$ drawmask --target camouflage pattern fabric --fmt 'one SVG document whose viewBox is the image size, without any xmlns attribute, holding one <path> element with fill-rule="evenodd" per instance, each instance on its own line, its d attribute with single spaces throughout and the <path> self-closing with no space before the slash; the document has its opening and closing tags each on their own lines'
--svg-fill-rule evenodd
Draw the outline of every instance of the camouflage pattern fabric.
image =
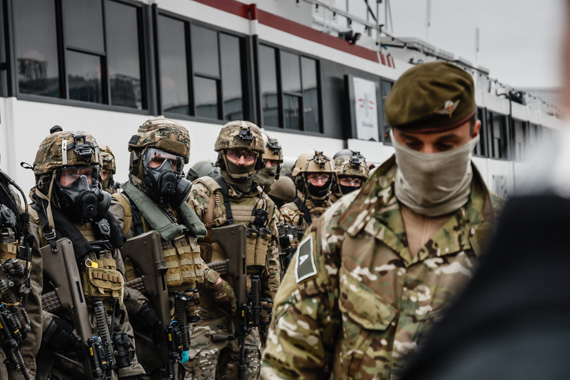
<svg viewBox="0 0 570 380">
<path fill-rule="evenodd" d="M 215 143 L 214 150 L 217 152 L 228 149 L 246 149 L 255 151 L 263 154 L 265 150 L 265 143 L 263 139 L 261 131 L 257 125 L 248 121 L 231 121 L 224 125 L 219 134 Z M 240 134 L 246 133 L 251 136 L 251 140 L 241 138 Z"/>
<path fill-rule="evenodd" d="M 201 320 L 194 325 L 194 332 L 191 344 L 190 359 L 185 365 L 189 373 L 187 379 L 211 379 L 215 378 L 230 379 L 236 379 L 239 362 L 239 349 L 236 341 L 216 343 L 212 342 L 211 337 L 213 333 L 228 334 L 232 333 L 230 314 L 214 300 L 207 301 L 207 297 L 201 297 Z M 228 192 L 231 205 L 243 208 L 248 205 L 252 210 L 261 199 L 266 203 L 269 210 L 269 217 L 267 225 L 271 234 L 265 258 L 265 267 L 262 267 L 262 297 L 274 299 L 280 284 L 281 279 L 277 232 L 278 212 L 270 198 L 266 195 L 257 191 L 240 197 L 232 187 L 228 186 Z M 221 193 L 218 189 L 213 192 L 202 181 L 197 181 L 192 186 L 190 200 L 194 207 L 198 216 L 210 230 L 214 226 L 227 224 L 226 212 L 224 207 L 216 207 L 216 196 L 220 201 Z M 247 379 L 255 379 L 259 376 L 261 352 L 261 342 L 257 328 L 254 328 L 252 333 L 246 339 Z M 212 262 L 212 250 L 209 244 L 201 244 L 201 254 L 206 262 Z M 243 223 L 234 214 L 237 223 Z M 205 242 L 209 241 L 208 235 Z"/>
<path fill-rule="evenodd" d="M 156 148 L 172 154 L 178 155 L 184 158 L 186 165 L 189 161 L 190 149 L 190 137 L 187 129 L 173 120 L 161 118 L 146 120 L 139 128 L 136 135 L 132 137 L 129 143 L 129 151 L 136 150 L 140 150 L 148 148 Z"/>
<path fill-rule="evenodd" d="M 40 175 L 50 173 L 63 166 L 90 165 L 101 164 L 101 159 L 98 145 L 94 137 L 84 132 L 79 131 L 75 132 L 64 131 L 51 134 L 43 140 L 38 149 L 34 163 L 34 172 L 36 178 Z M 89 144 L 93 149 L 90 155 L 82 156 L 75 154 L 74 149 L 68 149 L 76 142 L 74 137 L 82 135 L 86 136 L 80 142 L 84 144 Z M 64 162 L 64 155 L 62 152 L 62 145 L 65 141 L 67 145 L 66 154 L 67 162 Z"/>
<path fill-rule="evenodd" d="M 377 170 L 360 192 L 347 195 L 325 213 L 306 235 L 293 259 L 274 302 L 274 311 L 262 364 L 262 379 L 296 378 L 373 379 L 391 379 L 398 376 L 432 324 L 439 319 L 470 277 L 497 216 L 501 201 L 489 193 L 475 167 L 470 198 L 467 204 L 454 213 L 415 256 L 409 252 L 399 203 L 394 195 L 393 182 L 397 168 L 394 156 Z"/>
<path fill-rule="evenodd" d="M 221 309 L 213 306 L 201 310 L 201 318 L 208 323 L 198 322 L 194 329 L 189 356 L 190 360 L 185 366 L 187 371 L 185 379 L 190 380 L 207 380 L 222 379 L 233 380 L 238 378 L 239 355 L 240 351 L 236 340 L 231 341 L 213 342 L 211 337 L 215 334 L 227 334 L 232 331 L 227 314 Z M 261 352 L 260 339 L 257 329 L 253 329 L 252 333 L 245 338 L 246 372 L 247 379 L 258 379 L 261 366 Z"/>
<path fill-rule="evenodd" d="M 282 206 L 280 210 L 284 220 L 288 223 L 296 226 L 300 226 L 301 229 L 306 230 L 309 226 L 305 219 L 303 217 L 303 213 L 293 201 Z M 309 198 L 305 199 L 304 195 L 301 192 L 297 191 L 297 196 L 309 211 L 310 213 L 312 222 L 314 222 L 330 207 L 332 203 L 330 200 L 331 195 L 324 201 L 318 202 Z"/>
</svg>

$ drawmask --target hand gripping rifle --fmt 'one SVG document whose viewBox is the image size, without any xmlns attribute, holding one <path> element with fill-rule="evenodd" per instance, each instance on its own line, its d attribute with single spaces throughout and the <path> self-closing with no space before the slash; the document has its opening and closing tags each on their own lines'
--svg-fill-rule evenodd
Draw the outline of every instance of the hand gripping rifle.
<svg viewBox="0 0 570 380">
<path fill-rule="evenodd" d="M 112 363 L 109 359 L 112 355 L 112 348 L 103 344 L 101 337 L 93 335 L 87 306 L 84 296 L 81 280 L 72 242 L 67 237 L 57 240 L 57 250 L 53 251 L 49 245 L 41 248 L 44 275 L 54 288 L 58 300 L 62 307 L 70 318 L 75 329 L 78 333 L 85 348 L 83 368 L 88 379 L 111 379 Z M 76 364 L 81 367 L 81 362 Z"/>
<path fill-rule="evenodd" d="M 233 321 L 234 331 L 232 335 L 216 334 L 212 335 L 212 340 L 215 342 L 237 339 L 240 352 L 240 360 L 238 376 L 238 380 L 246 380 L 245 337 L 251 332 L 254 322 L 253 308 L 248 298 L 247 285 L 246 260 L 246 227 L 241 224 L 233 224 L 233 225 L 215 228 L 211 229 L 212 240 L 218 243 L 229 258 L 227 261 L 228 274 L 232 277 L 237 301 L 237 312 Z"/>
<path fill-rule="evenodd" d="M 188 333 L 189 329 L 184 313 L 183 320 L 171 321 L 168 290 L 165 275 L 168 268 L 163 260 L 161 237 L 157 231 L 152 230 L 128 240 L 121 250 L 123 259 L 129 258 L 142 277 L 126 282 L 126 286 L 137 289 L 146 295 L 158 314 L 163 332 L 158 343 L 160 353 L 164 363 L 168 363 L 166 375 L 168 379 L 177 379 L 180 359 L 185 345 L 189 343 Z M 175 299 L 175 303 L 180 303 L 182 295 Z"/>
</svg>

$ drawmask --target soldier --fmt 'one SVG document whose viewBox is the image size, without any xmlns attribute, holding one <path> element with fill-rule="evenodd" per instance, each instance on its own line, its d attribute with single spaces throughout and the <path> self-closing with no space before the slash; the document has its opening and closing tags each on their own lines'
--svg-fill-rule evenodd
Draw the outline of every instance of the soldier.
<svg viewBox="0 0 570 380">
<path fill-rule="evenodd" d="M 262 133 L 265 149 L 262 156 L 264 167 L 255 173 L 254 180 L 258 185 L 262 187 L 265 193 L 269 193 L 272 185 L 275 181 L 279 179 L 283 158 L 282 149 L 277 139 L 270 138 L 264 133 Z"/>
<path fill-rule="evenodd" d="M 207 231 L 187 202 L 191 184 L 183 178 L 183 165 L 189 161 L 190 147 L 190 138 L 187 129 L 173 120 L 161 118 L 148 120 L 142 124 L 129 142 L 130 159 L 129 180 L 121 187 L 122 192 L 113 196 L 117 202 L 112 205 L 111 210 L 130 239 L 151 231 L 158 231 L 161 239 L 161 251 L 159 257 L 163 257 L 167 268 L 165 279 L 172 304 L 177 304 L 174 311 L 177 319 L 185 319 L 191 323 L 197 319 L 197 308 L 191 307 L 197 298 L 196 285 L 200 283 L 222 302 L 226 301 L 231 303 L 234 297 L 231 287 L 221 279 L 217 273 L 206 268 L 200 256 L 198 238 L 202 238 Z M 157 320 L 153 326 L 143 323 L 134 323 L 140 360 L 149 375 L 158 376 L 167 364 L 164 356 L 158 353 L 157 346 L 167 338 L 167 334 L 160 334 L 156 338 Z M 125 259 L 128 281 L 140 276 L 141 268 L 136 268 L 131 259 Z M 184 350 L 188 351 L 188 322 L 177 330 L 183 340 Z M 169 376 L 176 376 L 180 371 L 178 360 L 173 364 L 169 364 Z M 125 249 L 124 256 L 131 255 L 140 256 L 146 252 L 127 252 Z M 183 352 L 169 352 L 167 359 L 177 355 L 184 356 Z M 177 300 L 183 301 L 188 304 L 179 311 Z M 138 313 L 153 313 L 149 308 Z M 167 317 L 171 314 L 168 308 Z M 160 305 L 154 304 L 157 309 Z"/>
<path fill-rule="evenodd" d="M 245 121 L 231 121 L 223 127 L 215 143 L 215 150 L 218 154 L 217 164 L 221 170 L 221 176 L 216 178 L 202 177 L 193 183 L 191 193 L 191 201 L 194 205 L 197 213 L 208 229 L 235 223 L 244 224 L 247 228 L 247 259 L 248 289 L 250 293 L 254 290 L 248 285 L 255 277 L 262 282 L 261 297 L 270 303 L 278 289 L 280 282 L 280 272 L 278 252 L 277 211 L 271 199 L 260 191 L 253 179 L 254 173 L 263 167 L 264 142 L 259 129 L 255 124 Z M 264 329 L 255 328 L 245 339 L 245 363 L 240 361 L 240 351 L 237 340 L 213 341 L 213 335 L 231 335 L 237 326 L 232 327 L 230 315 L 234 311 L 208 297 L 201 297 L 201 312 L 202 320 L 196 325 L 192 342 L 190 367 L 193 378 L 200 379 L 238 379 L 238 367 L 247 365 L 247 378 L 254 379 L 258 377 L 260 366 L 260 355 Z M 226 259 L 225 253 L 219 251 L 217 244 L 211 244 L 208 233 L 207 243 L 202 245 L 201 254 L 205 261 L 209 263 Z M 263 309 L 262 322 L 269 323 L 269 309 Z M 232 260 L 231 251 L 228 258 Z"/>
<path fill-rule="evenodd" d="M 321 217 L 302 241 L 293 259 L 294 268 L 288 271 L 277 295 L 261 374 L 265 379 L 287 378 L 333 378 L 390 379 L 398 375 L 434 321 L 438 319 L 467 282 L 497 215 L 498 199 L 489 193 L 481 176 L 471 161 L 471 153 L 479 138 L 480 123 L 476 118 L 473 79 L 464 69 L 448 63 L 436 62 L 418 65 L 402 75 L 389 93 L 385 106 L 387 119 L 392 128 L 395 154 L 379 168 L 360 190 L 344 197 Z"/>
<path fill-rule="evenodd" d="M 130 296 L 124 289 L 124 267 L 118 250 L 124 243 L 126 239 L 117 222 L 108 211 L 112 196 L 103 191 L 99 182 L 100 152 L 96 140 L 90 135 L 83 132 L 64 132 L 58 126 L 40 145 L 33 167 L 37 185 L 31 192 L 33 201 L 31 215 L 38 228 L 33 230 L 35 239 L 42 248 L 44 293 L 55 290 L 58 306 L 46 307 L 55 303 L 44 301 L 44 330 L 38 362 L 38 378 L 69 379 L 99 375 L 111 378 L 134 378 L 145 373 L 137 360 L 134 350 L 133 330 L 126 315 L 125 304 Z M 73 301 L 64 297 L 65 293 L 75 295 Z M 81 337 L 81 343 L 77 339 L 73 330 Z M 91 362 L 89 352 L 95 352 Z"/>
<path fill-rule="evenodd" d="M 292 174 L 297 190 L 297 196 L 293 202 L 285 204 L 280 210 L 284 218 L 287 222 L 296 226 L 303 231 L 308 228 L 312 221 L 318 218 L 330 207 L 331 203 L 330 198 L 334 171 L 332 161 L 324 153 L 313 150 L 309 150 L 301 154 L 296 161 L 293 169 Z"/>
<path fill-rule="evenodd" d="M 192 182 L 201 177 L 206 176 L 215 177 L 220 174 L 219 168 L 215 166 L 213 162 L 209 160 L 203 160 L 197 162 L 194 166 L 189 169 L 187 174 L 186 179 Z"/>
<path fill-rule="evenodd" d="M 42 283 L 41 255 L 29 230 L 38 227 L 29 225 L 29 217 L 27 203 L 23 212 L 20 206 L 20 200 L 13 190 L 14 187 L 20 192 L 25 203 L 25 196 L 21 189 L 6 174 L 0 170 L 0 229 L 1 233 L 0 256 L 0 287 L 2 294 L 0 298 L 0 327 L 3 331 L 0 337 L 0 371 L 0 379 L 29 379 L 35 377 L 36 367 L 35 359 L 40 346 L 42 329 L 42 319 L 40 298 Z"/>
<path fill-rule="evenodd" d="M 101 179 L 102 189 L 112 194 L 117 193 L 118 184 L 115 182 L 113 177 L 116 172 L 116 167 L 115 158 L 112 152 L 108 146 L 105 146 L 101 148 L 102 167 L 100 175 Z"/>
<path fill-rule="evenodd" d="M 269 196 L 274 202 L 277 208 L 281 208 L 284 204 L 288 203 L 293 202 L 296 196 L 296 190 L 295 185 L 293 181 L 290 177 L 284 176 L 280 176 L 280 178 L 276 180 L 274 184 L 271 188 L 268 194 Z"/>
<path fill-rule="evenodd" d="M 339 199 L 340 197 L 358 189 L 362 186 L 369 176 L 369 170 L 365 158 L 358 152 L 347 149 L 337 152 L 334 157 L 335 182 L 333 186 L 333 197 L 332 195 L 333 202 Z"/>
</svg>

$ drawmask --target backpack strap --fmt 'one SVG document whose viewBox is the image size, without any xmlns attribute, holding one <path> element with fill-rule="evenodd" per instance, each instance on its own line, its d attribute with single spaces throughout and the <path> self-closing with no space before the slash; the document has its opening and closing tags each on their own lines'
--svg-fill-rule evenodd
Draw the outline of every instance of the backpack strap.
<svg viewBox="0 0 570 380">
<path fill-rule="evenodd" d="M 233 216 L 229 199 L 229 191 L 226 183 L 222 176 L 216 176 L 214 179 L 219 185 L 223 196 L 227 219 L 227 223 L 230 225 L 234 224 Z"/>
<path fill-rule="evenodd" d="M 310 212 L 303 202 L 302 202 L 300 198 L 296 197 L 298 198 L 295 198 L 294 202 L 298 208 L 303 214 L 303 218 L 310 226 L 312 222 L 312 219 L 310 213 Z"/>
<path fill-rule="evenodd" d="M 126 235 L 130 231 L 131 225 L 133 221 L 133 211 L 130 202 L 120 193 L 115 193 L 111 196 L 120 203 L 124 210 L 124 219 L 123 230 Z"/>
</svg>

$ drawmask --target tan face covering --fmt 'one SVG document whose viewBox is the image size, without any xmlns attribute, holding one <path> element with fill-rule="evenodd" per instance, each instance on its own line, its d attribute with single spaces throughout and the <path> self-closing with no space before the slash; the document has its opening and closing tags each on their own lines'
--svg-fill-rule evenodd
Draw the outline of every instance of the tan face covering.
<svg viewBox="0 0 570 380">
<path fill-rule="evenodd" d="M 456 211 L 468 201 L 471 187 L 472 174 L 471 161 L 472 151 L 479 140 L 479 136 L 470 140 L 467 144 L 445 152 L 427 154 L 416 151 L 398 143 L 394 137 L 392 131 L 391 136 L 396 155 L 398 170 L 395 181 L 395 193 L 398 200 L 418 214 L 429 216 L 439 216 Z"/>
</svg>

